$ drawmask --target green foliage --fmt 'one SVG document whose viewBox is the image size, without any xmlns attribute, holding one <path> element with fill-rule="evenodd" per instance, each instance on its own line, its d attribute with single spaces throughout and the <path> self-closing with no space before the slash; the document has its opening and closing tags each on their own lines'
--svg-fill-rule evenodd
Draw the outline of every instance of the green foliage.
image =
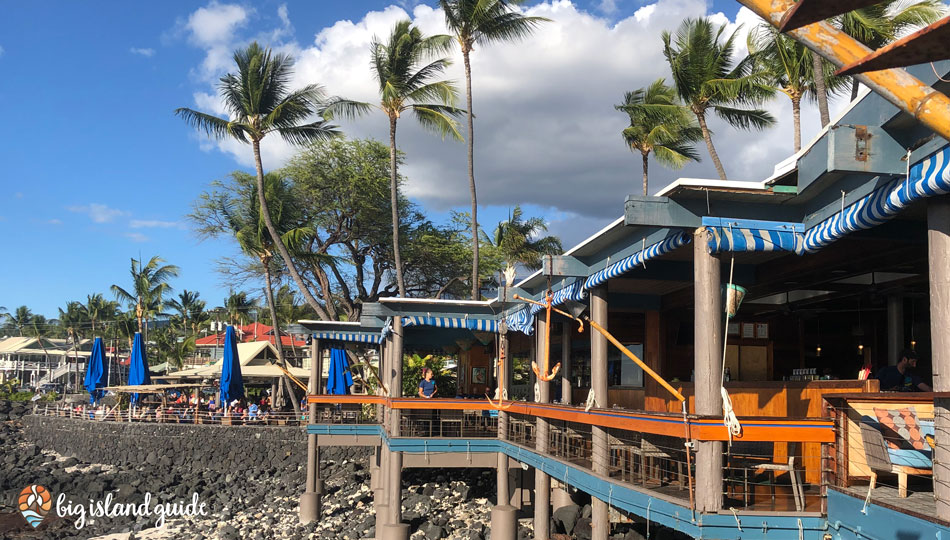
<svg viewBox="0 0 950 540">
<path fill-rule="evenodd" d="M 916 0 L 912 2 L 891 0 L 848 12 L 835 19 L 835 23 L 846 33 L 873 50 L 880 48 L 917 28 L 933 23 L 946 13 L 946 6 L 938 0 Z"/>
<path fill-rule="evenodd" d="M 178 276 L 180 270 L 178 266 L 165 264 L 165 260 L 158 256 L 152 256 L 147 263 L 131 258 L 130 274 L 132 279 L 133 286 L 128 290 L 114 284 L 111 289 L 117 300 L 122 301 L 134 309 L 140 331 L 143 320 L 147 321 L 163 315 L 164 303 L 164 295 L 171 292 L 172 288 L 168 282 L 172 278 Z"/>
<path fill-rule="evenodd" d="M 449 357 L 438 355 L 427 355 L 423 357 L 417 354 L 404 356 L 403 366 L 402 385 L 403 396 L 412 397 L 418 396 L 418 390 L 419 382 L 423 379 L 422 370 L 424 366 L 434 371 L 433 379 L 438 387 L 437 397 L 455 397 L 457 390 L 457 383 L 456 372 L 445 368 L 446 361 Z"/>
<path fill-rule="evenodd" d="M 553 255 L 560 254 L 563 250 L 560 239 L 554 236 L 540 236 L 547 231 L 547 226 L 543 219 L 539 217 L 524 219 L 520 206 L 515 206 L 508 220 L 500 222 L 496 227 L 490 243 L 497 251 L 499 257 L 511 267 L 520 264 L 532 270 L 538 270 L 542 265 L 542 256 L 547 255 Z"/>
</svg>

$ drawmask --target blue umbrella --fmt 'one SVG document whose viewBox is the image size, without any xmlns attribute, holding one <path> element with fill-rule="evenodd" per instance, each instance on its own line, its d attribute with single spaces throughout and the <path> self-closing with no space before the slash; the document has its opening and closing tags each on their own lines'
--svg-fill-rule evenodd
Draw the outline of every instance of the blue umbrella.
<svg viewBox="0 0 950 540">
<path fill-rule="evenodd" d="M 146 360 L 145 349 L 141 334 L 137 332 L 134 337 L 130 361 L 128 381 L 128 385 L 147 385 L 151 383 L 151 379 L 150 374 Z M 132 393 L 132 403 L 136 403 L 139 397 L 139 393 Z"/>
<path fill-rule="evenodd" d="M 90 404 L 95 404 L 101 399 L 103 393 L 101 389 L 105 386 L 108 379 L 108 365 L 105 361 L 104 346 L 101 338 L 96 336 L 87 365 L 87 369 L 84 381 L 84 386 L 90 394 Z"/>
<path fill-rule="evenodd" d="M 349 387 L 353 385 L 353 380 L 348 361 L 345 352 L 342 348 L 331 349 L 327 388 L 327 393 L 333 395 L 344 395 L 349 394 Z"/>
<path fill-rule="evenodd" d="M 244 394 L 243 379 L 241 371 L 240 360 L 237 349 L 237 343 L 233 326 L 229 325 L 226 329 L 224 348 L 223 363 L 220 381 L 220 398 L 222 406 L 226 407 L 231 400 L 244 398 Z"/>
</svg>

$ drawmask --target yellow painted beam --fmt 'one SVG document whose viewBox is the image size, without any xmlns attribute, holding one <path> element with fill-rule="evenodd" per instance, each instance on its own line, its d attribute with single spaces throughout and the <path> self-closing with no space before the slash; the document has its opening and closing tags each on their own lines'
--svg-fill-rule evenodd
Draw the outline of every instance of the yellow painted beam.
<svg viewBox="0 0 950 540">
<path fill-rule="evenodd" d="M 860 74 L 854 77 L 899 108 L 910 114 L 941 136 L 950 141 L 950 98 L 914 77 L 903 69 L 888 69 Z M 787 34 L 810 48 L 839 68 L 858 61 L 872 53 L 870 49 L 827 22 L 819 22 L 792 31 Z M 786 12 L 795 5 L 795 0 L 737 0 L 778 29 Z"/>
</svg>

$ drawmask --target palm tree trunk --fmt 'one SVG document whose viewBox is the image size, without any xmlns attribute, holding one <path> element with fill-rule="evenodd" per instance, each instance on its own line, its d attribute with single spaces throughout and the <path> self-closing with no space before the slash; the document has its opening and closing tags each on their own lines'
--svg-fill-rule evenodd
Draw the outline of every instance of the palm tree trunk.
<svg viewBox="0 0 950 540">
<path fill-rule="evenodd" d="M 264 267 L 265 281 L 265 298 L 272 320 L 275 339 L 275 348 L 277 351 L 277 357 L 278 363 L 283 369 L 287 368 L 284 358 L 280 331 L 277 322 L 276 310 L 273 295 L 271 274 L 269 268 L 269 262 L 262 261 Z M 282 374 L 280 378 L 285 390 L 289 397 L 292 403 L 295 415 L 299 417 L 300 411 L 300 407 L 290 382 L 286 374 Z"/>
<path fill-rule="evenodd" d="M 794 148 L 795 154 L 801 150 L 801 110 L 800 105 L 801 97 L 796 96 L 792 98 L 793 123 L 794 139 Z"/>
<path fill-rule="evenodd" d="M 812 52 L 813 66 L 813 73 L 815 85 L 815 91 L 818 104 L 821 122 L 821 126 L 824 127 L 830 123 L 830 117 L 828 105 L 827 91 L 824 76 L 824 64 L 821 56 L 816 53 Z"/>
<path fill-rule="evenodd" d="M 642 156 L 642 162 L 643 176 L 642 180 L 643 186 L 643 195 L 646 196 L 648 195 L 648 152 L 641 152 Z"/>
<path fill-rule="evenodd" d="M 711 158 L 721 180 L 727 180 L 726 173 L 716 151 L 708 128 L 705 119 L 704 112 L 696 112 L 697 119 L 702 131 L 703 137 L 708 149 Z"/>
<path fill-rule="evenodd" d="M 399 244 L 399 226 L 397 172 L 397 159 L 396 138 L 397 118 L 394 116 L 390 116 L 390 155 L 391 177 L 391 204 L 393 235 L 393 242 L 394 260 L 399 296 L 406 297 L 403 275 L 403 270 Z"/>
<path fill-rule="evenodd" d="M 256 167 L 258 195 L 261 209 L 260 213 L 263 218 L 266 227 L 293 279 L 308 305 L 319 315 L 326 319 L 326 312 L 307 288 L 277 230 L 272 221 L 267 204 L 264 189 L 264 176 L 260 153 L 260 140 L 253 140 L 252 143 Z"/>
<path fill-rule="evenodd" d="M 479 277 L 478 273 L 479 261 L 479 247 L 477 213 L 477 205 L 476 186 L 474 174 L 474 137 L 471 82 L 470 51 L 468 47 L 463 45 L 462 51 L 466 82 L 466 100 L 468 127 L 467 142 L 468 173 L 472 206 L 471 211 L 472 247 L 473 256 L 472 275 L 471 300 L 479 300 Z"/>
<path fill-rule="evenodd" d="M 850 101 L 854 101 L 857 97 L 860 84 L 857 79 L 853 78 L 852 77 L 851 97 Z"/>
</svg>

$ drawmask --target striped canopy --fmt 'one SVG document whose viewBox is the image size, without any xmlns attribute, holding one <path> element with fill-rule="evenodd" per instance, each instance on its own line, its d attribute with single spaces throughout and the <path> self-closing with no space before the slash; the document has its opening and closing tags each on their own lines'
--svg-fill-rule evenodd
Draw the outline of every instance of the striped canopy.
<svg viewBox="0 0 950 540">
<path fill-rule="evenodd" d="M 709 252 L 714 254 L 724 252 L 764 252 L 777 251 L 800 252 L 803 241 L 803 225 L 796 223 L 738 220 L 734 220 L 726 218 L 704 218 L 703 222 L 707 227 Z"/>
<path fill-rule="evenodd" d="M 910 168 L 908 178 L 899 178 L 881 187 L 813 227 L 806 231 L 802 253 L 810 253 L 818 251 L 849 233 L 870 228 L 883 223 L 892 218 L 909 205 L 916 201 L 950 192 L 950 144 Z"/>
<path fill-rule="evenodd" d="M 403 327 L 420 326 L 429 326 L 441 328 L 451 328 L 466 329 L 474 331 L 497 332 L 498 328 L 497 320 L 489 319 L 461 318 L 418 316 L 406 316 L 402 318 Z"/>
<path fill-rule="evenodd" d="M 585 298 L 587 293 L 583 289 L 583 280 L 578 280 L 554 292 L 552 300 L 552 305 L 556 306 L 562 304 L 568 300 L 572 300 L 581 301 Z M 546 308 L 535 304 L 529 304 L 529 308 L 532 315 L 533 315 Z M 539 301 L 544 302 L 543 296 Z"/>
<path fill-rule="evenodd" d="M 350 342 L 379 344 L 382 340 L 382 336 L 378 334 L 359 333 L 337 332 L 326 331 L 324 332 L 314 332 L 312 336 L 316 339 Z"/>
<path fill-rule="evenodd" d="M 506 318 L 506 322 L 508 329 L 530 335 L 533 333 L 534 319 L 534 315 L 530 310 L 528 306 L 525 306 L 520 309 Z"/>
<path fill-rule="evenodd" d="M 583 286 L 583 290 L 589 290 L 602 284 L 608 280 L 628 272 L 641 265 L 645 262 L 670 252 L 690 242 L 691 238 L 689 234 L 680 231 L 667 238 L 629 256 L 588 277 Z"/>
</svg>

